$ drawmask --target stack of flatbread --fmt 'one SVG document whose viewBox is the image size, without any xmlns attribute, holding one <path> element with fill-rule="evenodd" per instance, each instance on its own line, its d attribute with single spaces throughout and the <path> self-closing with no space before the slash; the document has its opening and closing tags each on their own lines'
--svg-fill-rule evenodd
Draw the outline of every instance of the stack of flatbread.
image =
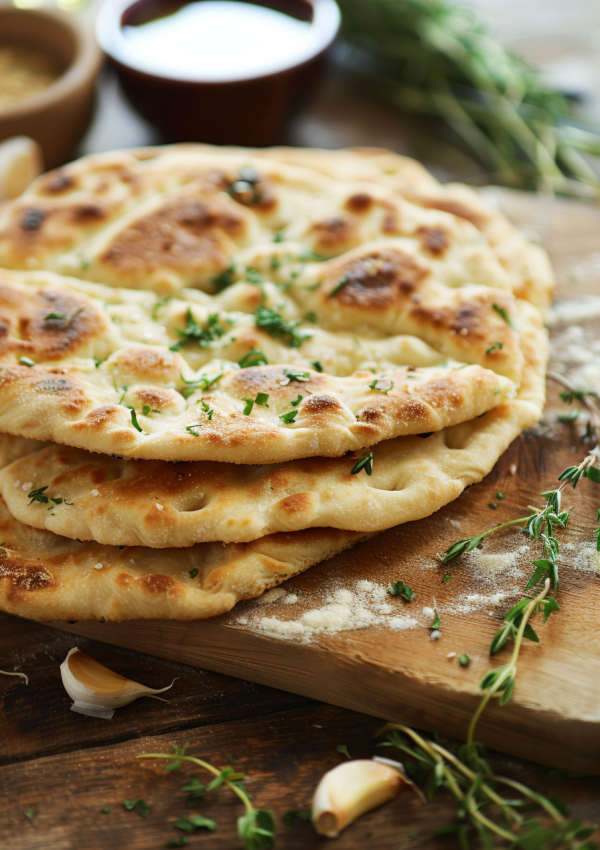
<svg viewBox="0 0 600 850">
<path fill-rule="evenodd" d="M 541 315 L 552 295 L 552 274 L 545 254 L 464 186 L 442 186 L 415 162 L 384 151 L 249 150 L 189 145 L 91 156 L 41 177 L 0 215 L 0 609 L 38 619 L 202 618 L 219 614 L 383 529 L 430 515 L 487 474 L 515 436 L 538 421 L 543 404 L 547 343 Z"/>
</svg>

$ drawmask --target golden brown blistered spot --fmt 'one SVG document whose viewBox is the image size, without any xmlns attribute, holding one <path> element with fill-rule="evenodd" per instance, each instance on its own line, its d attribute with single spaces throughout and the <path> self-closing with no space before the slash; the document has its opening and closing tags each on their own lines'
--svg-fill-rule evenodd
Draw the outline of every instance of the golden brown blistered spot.
<svg viewBox="0 0 600 850">
<path fill-rule="evenodd" d="M 267 487 L 276 490 L 284 489 L 290 486 L 291 482 L 290 475 L 282 469 L 275 469 L 263 477 L 262 480 Z"/>
<path fill-rule="evenodd" d="M 209 197 L 195 193 L 181 196 L 164 204 L 161 208 L 137 220 L 115 237 L 99 261 L 124 274 L 144 274 L 164 267 L 185 273 L 192 271 L 209 272 L 222 271 L 227 267 L 231 250 L 231 240 L 242 240 L 248 231 L 248 214 L 244 212 L 232 201 L 225 197 Z"/>
<path fill-rule="evenodd" d="M 88 203 L 84 204 L 78 204 L 70 207 L 71 218 L 78 224 L 84 224 L 92 222 L 97 223 L 108 218 L 108 212 L 97 204 Z"/>
<path fill-rule="evenodd" d="M 293 494 L 282 499 L 277 503 L 277 507 L 288 514 L 293 514 L 306 513 L 312 508 L 312 497 L 310 493 L 306 492 L 299 493 Z"/>
<path fill-rule="evenodd" d="M 415 304 L 411 307 L 410 315 L 417 323 L 440 330 L 450 331 L 454 335 L 465 338 L 465 344 L 472 345 L 475 340 L 479 341 L 487 339 L 489 335 L 488 319 L 490 308 L 489 304 L 483 304 L 475 299 L 467 303 L 436 308 Z"/>
<path fill-rule="evenodd" d="M 119 408 L 113 405 L 105 405 L 94 409 L 88 413 L 82 423 L 74 423 L 78 426 L 84 427 L 88 430 L 100 431 L 114 419 L 118 414 Z"/>
<path fill-rule="evenodd" d="M 101 336 L 106 326 L 106 319 L 88 302 L 69 293 L 58 290 L 45 289 L 32 291 L 32 296 L 26 301 L 23 297 L 18 314 L 18 340 L 14 341 L 11 347 L 17 353 L 22 349 L 33 355 L 34 359 L 59 360 L 77 351 L 92 339 Z M 53 313 L 66 318 L 54 319 L 46 318 Z"/>
<path fill-rule="evenodd" d="M 360 239 L 360 231 L 356 217 L 347 213 L 341 213 L 312 224 L 311 231 L 314 235 L 314 245 L 317 252 L 327 255 L 335 254 L 347 250 L 357 244 Z"/>
<path fill-rule="evenodd" d="M 58 195 L 76 187 L 76 182 L 74 178 L 64 170 L 60 169 L 49 172 L 45 177 L 41 185 L 38 189 L 40 193 L 45 194 Z"/>
<path fill-rule="evenodd" d="M 231 377 L 231 382 L 235 391 L 240 393 L 240 397 L 246 396 L 254 398 L 258 392 L 268 393 L 274 400 L 293 399 L 297 398 L 298 394 L 307 395 L 309 391 L 313 393 L 325 388 L 328 384 L 328 377 L 300 367 L 293 367 L 294 372 L 307 372 L 310 376 L 308 381 L 292 381 L 288 383 L 284 371 L 285 367 L 292 370 L 290 366 L 266 366 L 250 367 L 237 372 Z"/>
<path fill-rule="evenodd" d="M 177 587 L 178 582 L 170 576 L 159 574 L 150 575 L 139 577 L 138 581 L 144 589 L 153 594 L 168 594 L 172 596 Z"/>
<path fill-rule="evenodd" d="M 7 554 L 8 555 L 0 555 L 0 579 L 7 578 L 12 586 L 7 595 L 8 600 L 20 597 L 19 591 L 34 592 L 45 588 L 52 584 L 54 577 L 40 564 L 33 564 L 29 561 Z"/>
<path fill-rule="evenodd" d="M 423 249 L 432 255 L 438 257 L 443 256 L 449 247 L 449 239 L 447 234 L 442 228 L 434 227 L 422 226 L 415 231 L 420 240 Z"/>
<path fill-rule="evenodd" d="M 302 413 L 319 414 L 334 412 L 342 409 L 342 404 L 336 399 L 332 397 L 324 395 L 313 395 L 304 402 L 302 408 Z"/>
<path fill-rule="evenodd" d="M 487 225 L 488 218 L 472 208 L 465 203 L 459 200 L 442 196 L 430 196 L 424 195 L 422 196 L 411 197 L 411 201 L 423 207 L 430 209 L 436 209 L 466 220 L 473 224 L 478 230 L 483 231 Z"/>
<path fill-rule="evenodd" d="M 90 403 L 86 395 L 85 391 L 74 382 L 65 377 L 44 378 L 43 374 L 39 374 L 28 367 L 24 367 L 31 373 L 31 381 L 34 385 L 33 388 L 35 392 L 44 395 L 55 396 L 59 402 L 60 409 L 64 412 L 70 414 L 80 414 Z"/>
<path fill-rule="evenodd" d="M 345 207 L 347 210 L 353 213 L 359 214 L 368 212 L 374 206 L 374 199 L 367 192 L 357 192 L 351 196 L 346 200 Z"/>
<path fill-rule="evenodd" d="M 118 352 L 115 358 L 118 364 L 120 374 L 150 381 L 164 381 L 175 380 L 179 377 L 180 367 L 180 362 L 177 356 L 168 350 L 149 346 L 131 346 Z"/>
<path fill-rule="evenodd" d="M 134 393 L 136 397 L 142 405 L 148 405 L 153 409 L 163 410 L 175 406 L 175 397 L 172 392 L 155 387 L 136 387 Z"/>
<path fill-rule="evenodd" d="M 327 288 L 330 293 L 345 279 L 345 284 L 330 295 L 323 294 L 322 299 L 325 303 L 338 302 L 344 306 L 366 310 L 386 310 L 395 305 L 404 303 L 415 293 L 421 283 L 430 273 L 430 269 L 413 258 L 397 249 L 390 249 L 373 252 L 337 266 L 335 278 L 330 274 L 330 282 Z"/>
<path fill-rule="evenodd" d="M 19 225 L 22 231 L 26 233 L 34 233 L 40 230 L 49 213 L 48 211 L 36 206 L 30 206 L 21 211 L 19 222 Z"/>
</svg>

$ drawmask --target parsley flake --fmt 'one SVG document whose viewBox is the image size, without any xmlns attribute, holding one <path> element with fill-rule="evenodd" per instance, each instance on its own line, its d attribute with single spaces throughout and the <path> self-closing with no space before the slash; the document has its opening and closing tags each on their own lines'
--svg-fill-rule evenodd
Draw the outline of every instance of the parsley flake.
<svg viewBox="0 0 600 850">
<path fill-rule="evenodd" d="M 241 368 L 245 368 L 263 365 L 267 365 L 268 361 L 266 356 L 262 350 L 253 348 L 241 358 L 238 363 Z"/>
<path fill-rule="evenodd" d="M 180 336 L 179 340 L 169 347 L 171 351 L 179 351 L 182 347 L 191 342 L 196 342 L 199 346 L 204 347 L 208 346 L 211 342 L 220 337 L 227 331 L 219 325 L 219 314 L 209 314 L 206 326 L 203 328 L 197 323 L 189 306 L 186 313 L 186 326 L 184 329 L 176 328 L 176 333 Z"/>
<path fill-rule="evenodd" d="M 470 663 L 470 659 L 468 655 L 464 652 L 459 658 L 459 664 L 463 667 L 468 667 Z"/>
<path fill-rule="evenodd" d="M 294 410 L 283 414 L 280 414 L 279 417 L 284 424 L 290 424 L 294 422 L 296 417 L 298 413 L 298 410 Z"/>
<path fill-rule="evenodd" d="M 437 611 L 437 609 L 434 609 L 434 618 L 432 624 L 428 627 L 432 630 L 439 630 L 441 627 L 441 620 Z"/>
<path fill-rule="evenodd" d="M 62 321 L 66 319 L 67 317 L 66 315 L 61 313 L 51 312 L 45 316 L 44 321 L 58 320 Z"/>
<path fill-rule="evenodd" d="M 373 452 L 370 452 L 368 455 L 362 458 L 356 463 L 352 469 L 350 474 L 354 475 L 359 473 L 360 471 L 364 469 L 367 475 L 372 476 L 373 460 L 374 462 Z"/>
<path fill-rule="evenodd" d="M 142 432 L 143 432 L 143 430 L 138 421 L 136 412 L 132 407 L 131 409 L 131 421 L 134 427 L 137 431 Z"/>
<path fill-rule="evenodd" d="M 144 818 L 148 816 L 149 812 L 149 807 L 146 801 L 142 799 L 133 800 L 125 801 L 123 803 L 124 808 L 128 811 L 137 811 L 140 816 Z"/>
<path fill-rule="evenodd" d="M 506 309 L 502 307 L 496 303 L 492 303 L 492 307 L 497 314 L 514 330 L 516 330 L 516 327 Z"/>
<path fill-rule="evenodd" d="M 377 385 L 381 379 L 377 379 L 368 385 L 371 390 L 382 392 L 382 393 L 386 394 L 394 388 L 395 382 L 392 380 L 389 387 L 385 388 L 377 386 Z"/>
<path fill-rule="evenodd" d="M 215 292 L 219 293 L 230 286 L 234 283 L 234 275 L 236 266 L 235 261 L 231 259 L 226 269 L 216 276 L 212 277 L 211 282 L 215 288 Z"/>
<path fill-rule="evenodd" d="M 300 323 L 300 319 L 288 322 L 280 314 L 273 310 L 264 306 L 259 306 L 254 313 L 256 327 L 264 331 L 273 337 L 282 339 L 293 348 L 299 348 L 308 336 L 297 332 L 297 327 Z"/>
<path fill-rule="evenodd" d="M 310 380 L 310 372 L 303 372 L 287 369 L 283 369 L 284 377 L 278 382 L 281 386 L 285 386 L 294 381 L 301 383 L 306 382 Z"/>
<path fill-rule="evenodd" d="M 187 426 L 186 427 L 186 431 L 194 436 L 198 437 L 199 436 L 198 432 L 194 429 L 196 429 L 203 426 L 203 423 L 195 423 Z"/>
<path fill-rule="evenodd" d="M 327 297 L 330 298 L 334 296 L 350 281 L 347 275 L 343 276 L 328 294 Z"/>
<path fill-rule="evenodd" d="M 293 407 L 295 407 L 299 405 L 303 398 L 303 397 L 300 393 L 297 398 L 294 400 L 290 402 Z"/>
<path fill-rule="evenodd" d="M 409 602 L 415 597 L 415 593 L 410 586 L 409 586 L 402 581 L 398 581 L 394 583 L 389 583 L 387 590 L 392 597 L 399 596 Z"/>
<path fill-rule="evenodd" d="M 486 350 L 486 355 L 489 355 L 496 350 L 499 350 L 503 349 L 503 344 L 501 341 L 497 341 L 491 346 Z"/>
<path fill-rule="evenodd" d="M 324 371 L 321 362 L 317 360 L 318 361 L 313 361 L 311 364 L 318 373 L 322 373 Z"/>
</svg>

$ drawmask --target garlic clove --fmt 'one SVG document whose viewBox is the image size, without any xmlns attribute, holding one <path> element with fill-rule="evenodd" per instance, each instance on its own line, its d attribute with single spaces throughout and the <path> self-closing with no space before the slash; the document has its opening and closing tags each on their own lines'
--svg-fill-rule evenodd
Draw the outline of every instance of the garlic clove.
<svg viewBox="0 0 600 850">
<path fill-rule="evenodd" d="M 42 154 L 40 146 L 32 139 L 26 136 L 16 136 L 8 139 L 0 143 L 0 202 L 12 199 L 21 194 L 28 186 L 42 171 Z"/>
<path fill-rule="evenodd" d="M 312 820 L 317 833 L 332 838 L 363 814 L 395 797 L 407 785 L 400 770 L 387 761 L 373 760 L 353 760 L 344 762 L 324 775 L 315 792 L 312 809 Z"/>
<path fill-rule="evenodd" d="M 66 691 L 73 700 L 71 710 L 86 715 L 111 719 L 115 709 L 126 705 L 140 697 L 147 696 L 159 699 L 156 695 L 171 688 L 175 680 L 169 685 L 161 689 L 152 689 L 124 677 L 101 664 L 76 648 L 72 648 L 60 667 L 62 681 Z"/>
</svg>

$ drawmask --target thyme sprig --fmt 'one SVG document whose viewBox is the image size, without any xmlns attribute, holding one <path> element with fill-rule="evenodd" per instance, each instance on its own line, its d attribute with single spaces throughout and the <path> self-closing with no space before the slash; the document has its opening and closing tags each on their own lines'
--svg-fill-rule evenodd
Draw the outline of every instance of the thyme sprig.
<svg viewBox="0 0 600 850">
<path fill-rule="evenodd" d="M 231 789 L 243 803 L 245 810 L 244 814 L 238 818 L 238 836 L 245 841 L 246 850 L 269 850 L 275 846 L 274 832 L 275 826 L 275 818 L 271 811 L 263 809 L 257 809 L 252 805 L 250 797 L 240 782 L 243 778 L 243 774 L 235 773 L 231 767 L 220 770 L 205 760 L 185 755 L 178 752 L 173 754 L 159 753 L 144 754 L 136 757 L 142 759 L 156 758 L 174 761 L 187 761 L 213 774 L 215 778 L 206 788 L 206 792 L 224 784 Z"/>
<path fill-rule="evenodd" d="M 468 826 L 473 827 L 485 849 L 507 845 L 524 850 L 597 850 L 597 843 L 587 840 L 596 830 L 592 827 L 583 827 L 581 821 L 570 818 L 562 801 L 552 800 L 517 781 L 494 773 L 484 756 L 485 752 L 479 746 L 474 753 L 474 745 L 464 745 L 456 755 L 434 741 L 425 738 L 410 728 L 400 724 L 388 724 L 377 733 L 388 737 L 380 746 L 395 747 L 413 759 L 405 765 L 418 782 L 425 782 L 427 798 L 431 800 L 439 789 L 445 789 L 453 796 L 457 806 L 457 822 L 435 831 L 434 836 L 456 836 L 462 849 L 469 848 Z M 502 786 L 511 790 L 511 798 L 505 798 L 501 791 Z M 532 817 L 529 808 L 537 809 L 538 817 Z M 514 791 L 520 796 L 515 800 Z"/>
</svg>

